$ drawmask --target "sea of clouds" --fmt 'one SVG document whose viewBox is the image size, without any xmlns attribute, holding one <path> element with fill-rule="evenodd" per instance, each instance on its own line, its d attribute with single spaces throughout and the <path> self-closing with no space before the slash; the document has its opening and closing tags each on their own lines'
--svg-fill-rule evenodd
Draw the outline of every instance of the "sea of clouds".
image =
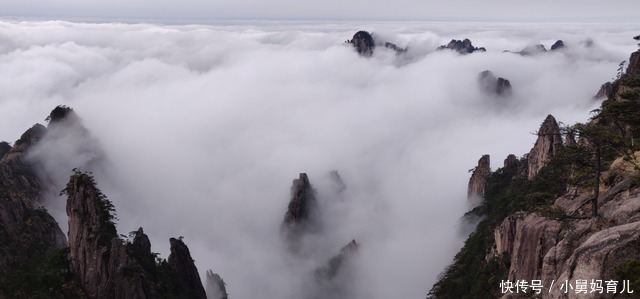
<svg viewBox="0 0 640 299">
<path fill-rule="evenodd" d="M 228 22 L 205 25 L 182 25 L 0 20 L 0 139 L 11 141 L 36 122 L 41 122 L 57 104 L 73 107 L 92 134 L 92 143 L 105 152 L 108 170 L 96 174 L 99 185 L 117 207 L 119 232 L 125 234 L 142 226 L 152 240 L 152 250 L 168 256 L 168 237 L 183 235 L 201 273 L 210 268 L 224 278 L 232 298 L 305 298 L 305 279 L 353 238 L 361 245 L 349 298 L 423 298 L 460 247 L 469 231 L 461 230 L 460 217 L 469 208 L 466 197 L 469 171 L 483 154 L 490 154 L 494 171 L 510 153 L 520 156 L 528 152 L 536 139 L 534 133 L 548 113 L 567 124 L 586 120 L 599 102 L 592 99 L 601 84 L 615 77 L 618 64 L 637 48 L 631 37 L 638 35 L 639 24 L 524 24 L 472 23 Z M 285 249 L 279 230 L 290 196 L 291 181 L 305 171 L 318 192 L 325 224 L 316 241 L 317 251 L 306 257 L 292 257 Z M 72 169 L 87 161 L 86 136 L 62 139 L 37 155 L 47 164 L 61 190 Z M 344 42 L 359 30 L 372 31 L 378 40 L 390 41 L 409 50 L 398 57 L 392 50 L 378 49 L 371 58 L 360 57 Z M 478 73 L 487 69 L 510 80 L 514 91 L 510 99 L 500 99 L 481 94 L 477 82 Z M 463 56 L 434 49 L 452 39 L 470 38 L 476 47 L 487 47 L 487 52 Z M 539 42 L 549 48 L 559 38 L 568 46 L 563 51 L 527 57 L 509 53 Z M 51 198 L 47 205 L 66 232 L 65 198 Z M 332 195 L 328 172 L 338 170 L 348 188 L 341 198 Z"/>
</svg>

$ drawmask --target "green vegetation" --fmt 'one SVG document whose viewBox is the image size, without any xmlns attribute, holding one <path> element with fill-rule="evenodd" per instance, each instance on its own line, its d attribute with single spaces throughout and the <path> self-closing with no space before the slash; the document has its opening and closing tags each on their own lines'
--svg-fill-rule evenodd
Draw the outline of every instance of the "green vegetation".
<svg viewBox="0 0 640 299">
<path fill-rule="evenodd" d="M 2 275 L 0 281 L 0 293 L 8 298 L 68 298 L 64 295 L 68 293 L 70 286 L 66 284 L 71 278 L 68 256 L 69 252 L 69 248 L 51 250 L 47 254 L 34 256 L 30 261 L 11 271 L 11 275 Z"/>
<path fill-rule="evenodd" d="M 615 268 L 614 272 L 617 277 L 617 279 L 620 283 L 619 287 L 622 287 L 622 280 L 629 280 L 629 284 L 632 289 L 636 289 L 640 288 L 640 259 L 635 259 L 637 260 L 632 260 L 619 266 Z"/>
</svg>

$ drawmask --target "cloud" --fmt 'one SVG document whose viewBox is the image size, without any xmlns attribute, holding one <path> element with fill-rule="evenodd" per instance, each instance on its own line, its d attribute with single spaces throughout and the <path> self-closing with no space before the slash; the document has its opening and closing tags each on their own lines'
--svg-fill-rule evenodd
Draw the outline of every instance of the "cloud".
<svg viewBox="0 0 640 299">
<path fill-rule="evenodd" d="M 354 237 L 361 245 L 353 298 L 423 297 L 463 242 L 456 227 L 466 208 L 467 172 L 482 154 L 491 154 L 494 170 L 508 154 L 526 154 L 536 138 L 532 133 L 549 112 L 565 123 L 585 120 L 596 103 L 591 100 L 600 85 L 612 77 L 618 65 L 636 47 L 631 38 L 638 28 L 614 31 L 602 25 L 553 25 L 517 26 L 498 24 L 392 23 L 263 23 L 260 27 L 247 24 L 165 26 L 145 24 L 104 24 L 56 22 L 5 22 L 0 22 L 0 112 L 0 137 L 14 139 L 34 122 L 41 121 L 58 103 L 73 107 L 108 156 L 109 171 L 97 174 L 98 183 L 117 208 L 120 234 L 143 227 L 152 240 L 152 250 L 167 255 L 169 236 L 184 236 L 202 274 L 209 268 L 222 275 L 233 298 L 300 298 L 305 279 Z M 326 223 L 325 230 L 309 242 L 317 242 L 317 251 L 304 259 L 288 256 L 278 233 L 289 198 L 290 183 L 303 171 L 317 188 Z M 363 27 L 410 49 L 403 59 L 388 51 L 378 51 L 368 60 L 341 43 Z M 476 83 L 478 73 L 487 69 L 511 81 L 515 93 L 507 104 L 482 95 Z M 541 42 L 548 46 L 561 37 L 568 46 L 565 52 L 525 57 L 501 51 L 521 49 L 528 44 Z M 463 56 L 446 51 L 433 51 L 435 46 L 468 36 L 476 46 L 486 47 L 488 52 Z M 331 197 L 327 172 L 337 168 L 348 187 L 342 200 Z M 66 140 L 52 150 L 38 153 L 42 159 L 60 159 L 56 151 L 76 143 Z M 68 164 L 83 163 L 78 155 L 65 155 Z M 55 170 L 63 182 L 70 170 Z M 589 49 L 581 44 L 590 37 L 595 45 Z"/>
</svg>

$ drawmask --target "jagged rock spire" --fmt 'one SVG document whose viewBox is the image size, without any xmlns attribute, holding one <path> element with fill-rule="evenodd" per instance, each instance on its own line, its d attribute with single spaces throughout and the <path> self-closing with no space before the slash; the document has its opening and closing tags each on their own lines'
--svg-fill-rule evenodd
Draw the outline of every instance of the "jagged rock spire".
<svg viewBox="0 0 640 299">
<path fill-rule="evenodd" d="M 182 298 L 207 299 L 206 294 L 198 273 L 198 271 L 191 256 L 189 249 L 181 239 L 171 238 L 170 241 L 170 249 L 171 253 L 168 258 L 168 262 L 178 275 L 179 293 Z"/>
<path fill-rule="evenodd" d="M 291 198 L 283 221 L 282 230 L 286 240 L 288 240 L 291 251 L 297 251 L 297 244 L 298 240 L 303 234 L 318 231 L 320 225 L 318 217 L 318 207 L 316 197 L 316 191 L 312 186 L 306 173 L 300 173 L 299 178 L 293 180 L 291 191 Z"/>
<path fill-rule="evenodd" d="M 547 163 L 556 153 L 563 144 L 559 126 L 556 120 L 552 115 L 548 115 L 545 119 L 537 133 L 538 137 L 533 148 L 531 150 L 528 155 L 528 179 L 532 179 Z"/>
<path fill-rule="evenodd" d="M 223 279 L 218 274 L 213 272 L 211 269 L 206 272 L 206 293 L 208 299 L 228 299 L 228 294 L 226 290 L 226 285 Z"/>
<path fill-rule="evenodd" d="M 483 199 L 484 195 L 485 188 L 489 177 L 491 173 L 490 164 L 490 155 L 483 155 L 479 160 L 477 166 L 473 170 L 472 176 L 469 181 L 468 190 L 468 199 L 472 200 Z"/>
<path fill-rule="evenodd" d="M 354 34 L 353 38 L 349 41 L 360 55 L 367 57 L 373 56 L 374 47 L 375 49 L 375 44 L 374 40 L 372 36 L 369 32 L 365 31 L 359 31 Z"/>
<path fill-rule="evenodd" d="M 485 70 L 478 75 L 478 82 L 482 91 L 488 95 L 506 97 L 510 96 L 512 93 L 512 87 L 510 81 L 506 79 L 501 77 L 496 77 L 490 70 Z"/>
<path fill-rule="evenodd" d="M 438 50 L 442 50 L 446 49 L 453 50 L 461 54 L 470 54 L 477 51 L 480 52 L 484 52 L 487 50 L 483 47 L 474 47 L 472 43 L 469 39 L 465 38 L 464 40 L 458 40 L 452 39 L 447 45 L 443 45 L 436 49 Z"/>
</svg>

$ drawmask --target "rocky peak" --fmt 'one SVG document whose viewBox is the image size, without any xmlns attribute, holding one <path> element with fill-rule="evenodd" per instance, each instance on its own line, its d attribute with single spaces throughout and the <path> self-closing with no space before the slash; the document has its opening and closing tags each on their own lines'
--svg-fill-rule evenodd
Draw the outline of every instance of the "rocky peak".
<svg viewBox="0 0 640 299">
<path fill-rule="evenodd" d="M 552 115 L 548 115 L 542 124 L 537 134 L 538 136 L 534 146 L 528 154 L 528 179 L 532 179 L 547 163 L 556 153 L 563 143 L 558 123 Z"/>
<path fill-rule="evenodd" d="M 46 119 L 46 121 L 48 121 L 50 125 L 53 124 L 72 118 L 76 118 L 77 116 L 73 110 L 72 108 L 63 105 L 59 105 L 52 110 L 50 114 Z"/>
<path fill-rule="evenodd" d="M 490 155 L 483 155 L 478 161 L 478 165 L 474 168 L 469 182 L 468 189 L 468 199 L 473 201 L 478 200 L 483 198 L 486 184 L 491 173 L 490 164 Z"/>
<path fill-rule="evenodd" d="M 625 72 L 625 76 L 640 76 L 640 50 L 637 51 L 631 54 L 627 68 Z"/>
<path fill-rule="evenodd" d="M 316 270 L 315 273 L 316 280 L 321 283 L 325 283 L 337 277 L 341 272 L 346 270 L 345 268 L 350 258 L 357 254 L 359 248 L 359 244 L 354 240 L 352 240 L 340 250 L 340 253 L 329 260 L 326 266 L 323 267 Z"/>
<path fill-rule="evenodd" d="M 376 46 L 382 46 L 385 48 L 390 49 L 396 52 L 396 54 L 404 53 L 407 49 L 399 47 L 395 44 L 390 42 L 380 41 L 376 41 L 373 35 L 366 31 L 358 31 L 351 40 L 347 40 L 346 42 L 351 44 L 355 49 L 361 56 L 368 57 L 372 56 Z"/>
<path fill-rule="evenodd" d="M 496 77 L 490 70 L 485 70 L 478 75 L 478 82 L 482 91 L 487 95 L 504 97 L 512 95 L 512 87 L 510 81 L 501 77 Z"/>
<path fill-rule="evenodd" d="M 208 299 L 228 299 L 228 294 L 226 290 L 226 285 L 223 279 L 216 273 L 210 270 L 206 271 L 206 293 Z"/>
<path fill-rule="evenodd" d="M 375 43 L 373 37 L 369 32 L 365 31 L 359 31 L 354 34 L 353 38 L 347 42 L 351 43 L 358 53 L 363 56 L 368 57 L 372 56 L 375 47 Z"/>
<path fill-rule="evenodd" d="M 458 40 L 452 39 L 447 45 L 443 45 L 438 48 L 437 50 L 442 50 L 446 49 L 453 50 L 461 54 L 470 54 L 477 51 L 481 52 L 485 52 L 487 50 L 483 47 L 474 47 L 471 41 L 470 40 L 465 38 L 464 40 Z"/>
<path fill-rule="evenodd" d="M 44 137 L 48 130 L 43 126 L 39 124 L 36 124 L 23 133 L 19 139 L 15 142 L 13 147 L 9 154 L 13 153 L 22 152 L 26 152 L 30 148 L 37 143 Z"/>
<path fill-rule="evenodd" d="M 566 46 L 562 40 L 558 40 L 551 46 L 550 50 L 553 51 L 562 49 L 567 47 Z"/>
<path fill-rule="evenodd" d="M 513 154 L 509 154 L 505 160 L 504 161 L 503 168 L 506 169 L 512 169 L 516 167 L 517 167 L 518 160 L 516 156 Z"/>
<path fill-rule="evenodd" d="M 126 242 L 118 237 L 114 222 L 113 205 L 97 187 L 92 176 L 76 171 L 71 177 L 66 189 L 67 198 L 67 213 L 69 217 L 69 253 L 72 272 L 78 285 L 88 298 L 144 299 L 166 296 L 180 298 L 206 298 L 199 276 L 188 249 L 182 240 L 170 238 L 171 252 L 167 262 L 157 264 L 149 240 L 142 228 L 132 233 L 133 241 Z"/>
<path fill-rule="evenodd" d="M 291 250 L 296 251 L 296 245 L 297 241 L 303 234 L 318 231 L 320 223 L 317 215 L 318 211 L 316 196 L 316 191 L 312 186 L 306 173 L 300 173 L 299 178 L 293 180 L 291 188 L 291 198 L 288 205 L 287 211 L 285 215 L 282 227 L 283 232 L 286 238 L 290 242 Z"/>
<path fill-rule="evenodd" d="M 612 82 L 607 82 L 603 84 L 602 84 L 600 88 L 596 94 L 593 98 L 596 99 L 607 99 L 611 97 L 612 97 L 613 93 L 614 86 Z"/>
<path fill-rule="evenodd" d="M 178 277 L 179 290 L 180 298 L 207 299 L 206 294 L 198 273 L 198 271 L 191 256 L 189 249 L 181 239 L 171 238 L 170 241 L 170 250 L 171 252 L 168 258 L 168 262 L 171 267 L 177 273 Z"/>
</svg>

